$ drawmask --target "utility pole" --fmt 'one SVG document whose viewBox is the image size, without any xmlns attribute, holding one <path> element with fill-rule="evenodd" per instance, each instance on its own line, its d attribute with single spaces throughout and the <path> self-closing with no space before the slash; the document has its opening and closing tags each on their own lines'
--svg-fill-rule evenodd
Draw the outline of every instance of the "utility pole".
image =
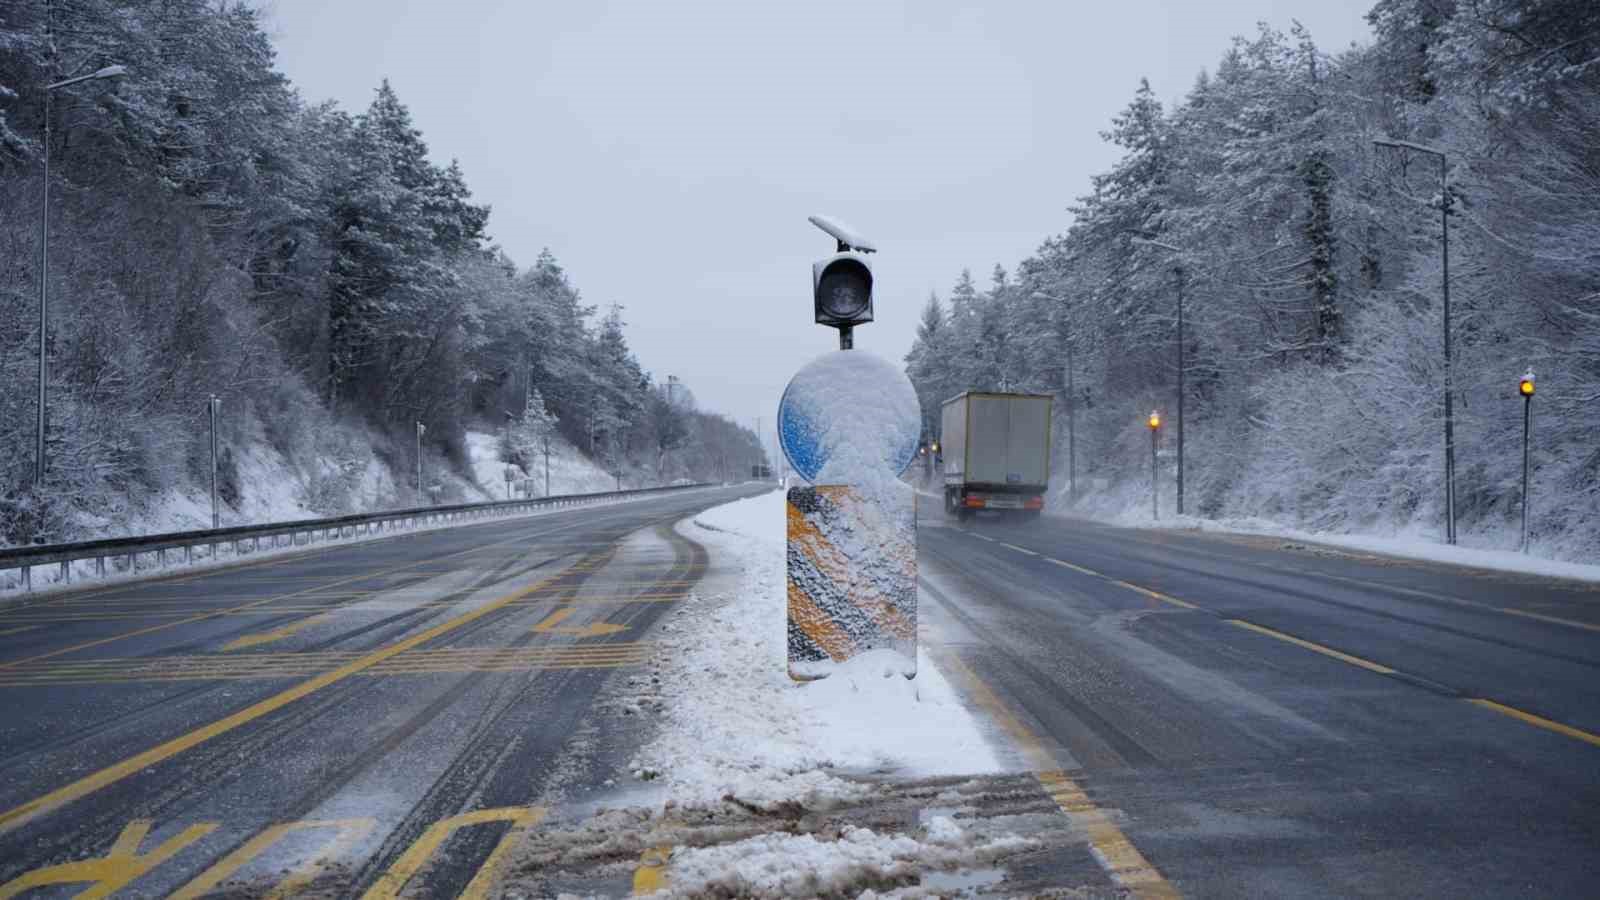
<svg viewBox="0 0 1600 900">
<path fill-rule="evenodd" d="M 38 363 L 35 488 L 42 489 L 46 470 L 46 442 L 48 355 L 48 239 L 52 106 L 51 99 L 55 90 L 87 81 L 120 77 L 126 73 L 125 66 L 110 65 L 89 74 L 48 84 L 43 88 L 44 100 L 43 141 L 42 149 L 43 181 L 41 192 L 40 241 L 40 273 L 38 315 Z"/>
<path fill-rule="evenodd" d="M 1449 237 L 1448 220 L 1451 204 L 1451 197 L 1447 179 L 1447 157 L 1443 151 L 1409 142 L 1375 139 L 1374 145 L 1435 156 L 1438 160 L 1438 177 L 1441 194 L 1440 210 L 1441 214 L 1442 320 L 1443 334 L 1444 402 L 1446 540 L 1449 545 L 1456 545 L 1455 480 L 1455 468 L 1453 430 L 1453 365 L 1448 241 Z"/>
<path fill-rule="evenodd" d="M 220 399 L 214 394 L 210 394 L 207 403 L 210 425 L 211 487 L 211 525 L 212 529 L 220 528 L 220 522 L 218 496 L 218 441 L 217 430 Z"/>
</svg>

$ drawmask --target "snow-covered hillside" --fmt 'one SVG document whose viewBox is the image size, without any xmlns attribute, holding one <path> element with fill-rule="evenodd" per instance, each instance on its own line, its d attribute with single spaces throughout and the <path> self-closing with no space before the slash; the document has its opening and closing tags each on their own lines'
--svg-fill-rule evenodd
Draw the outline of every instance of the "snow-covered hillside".
<svg viewBox="0 0 1600 900">
<path fill-rule="evenodd" d="M 555 435 L 549 441 L 549 495 L 602 492 L 616 490 L 618 483 L 616 478 L 596 465 L 562 437 Z M 494 434 L 468 430 L 466 439 L 471 468 L 475 482 L 475 499 L 507 500 L 505 473 L 509 465 L 500 459 L 500 439 Z M 532 496 L 546 496 L 544 458 L 541 454 L 535 459 L 531 473 L 517 466 L 510 466 L 519 491 L 525 482 Z M 623 487 L 640 487 L 635 483 L 625 483 Z"/>
</svg>

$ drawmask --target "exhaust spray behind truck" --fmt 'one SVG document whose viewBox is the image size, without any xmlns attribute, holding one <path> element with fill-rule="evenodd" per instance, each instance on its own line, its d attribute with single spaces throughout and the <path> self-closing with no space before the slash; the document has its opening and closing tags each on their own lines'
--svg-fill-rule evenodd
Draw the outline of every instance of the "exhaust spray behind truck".
<svg viewBox="0 0 1600 900">
<path fill-rule="evenodd" d="M 1047 395 L 965 392 L 943 403 L 941 418 L 945 512 L 964 518 L 984 508 L 1019 517 L 1036 518 L 1042 511 L 1049 478 L 1052 397 Z"/>
</svg>

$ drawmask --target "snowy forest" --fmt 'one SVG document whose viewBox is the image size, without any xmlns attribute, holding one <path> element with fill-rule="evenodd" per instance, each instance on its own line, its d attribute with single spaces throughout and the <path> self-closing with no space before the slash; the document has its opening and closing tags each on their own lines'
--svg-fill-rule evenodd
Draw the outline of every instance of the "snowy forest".
<svg viewBox="0 0 1600 900">
<path fill-rule="evenodd" d="M 696 412 L 687 386 L 658 380 L 642 369 L 624 338 L 623 309 L 591 306 L 548 251 L 524 266 L 509 258 L 489 237 L 490 209 L 474 203 L 460 167 L 435 164 L 401 97 L 384 82 L 365 111 L 306 101 L 274 66 L 274 51 L 257 13 L 245 4 L 190 0 L 41 0 L 0 5 L 0 492 L 0 543 L 67 539 L 138 529 L 141 513 L 165 495 L 209 485 L 208 395 L 221 398 L 222 499 L 234 507 L 253 486 L 237 472 L 236 456 L 265 446 L 289 463 L 302 516 L 461 498 L 468 429 L 498 435 L 501 458 L 522 463 L 554 432 L 628 487 L 732 477 L 762 457 L 755 434 L 719 416 Z M 48 466 L 41 485 L 34 484 L 44 152 L 48 140 Z M 418 422 L 427 469 L 453 471 L 461 477 L 420 499 L 412 478 Z M 46 90 L 46 86 L 122 63 L 129 72 Z"/>
<path fill-rule="evenodd" d="M 1122 155 L 1070 209 L 1072 223 L 1009 273 L 997 264 L 985 285 L 964 271 L 946 295 L 929 297 L 907 365 L 923 402 L 929 434 L 937 437 L 939 403 L 963 390 L 1014 390 L 1056 395 L 1056 507 L 1066 504 L 1066 419 L 1075 410 L 1079 510 L 1139 509 L 1150 515 L 1150 411 L 1163 415 L 1162 506 L 1172 511 L 1179 344 L 1184 362 L 1186 513 L 1211 518 L 1262 518 L 1301 529 L 1442 535 L 1444 508 L 1443 214 L 1447 214 L 1457 515 L 1462 543 L 1515 550 L 1520 525 L 1524 372 L 1534 372 L 1530 543 L 1536 554 L 1593 560 L 1600 551 L 1600 4 L 1582 0 L 1381 0 L 1370 12 L 1371 44 L 1330 54 L 1300 26 L 1237 38 L 1177 104 L 1164 105 L 1145 83 L 1103 134 Z M 1442 152 L 1440 156 L 1374 142 L 1401 141 Z"/>
</svg>

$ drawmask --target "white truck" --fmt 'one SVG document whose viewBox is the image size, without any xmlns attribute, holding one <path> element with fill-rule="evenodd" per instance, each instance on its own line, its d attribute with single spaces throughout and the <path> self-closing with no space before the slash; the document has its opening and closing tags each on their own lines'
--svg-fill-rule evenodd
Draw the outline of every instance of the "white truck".
<svg viewBox="0 0 1600 900">
<path fill-rule="evenodd" d="M 1052 397 L 1047 395 L 965 392 L 942 404 L 941 427 L 945 512 L 964 519 L 979 510 L 998 510 L 1017 517 L 1036 518 L 1042 510 L 1049 479 Z"/>
</svg>

